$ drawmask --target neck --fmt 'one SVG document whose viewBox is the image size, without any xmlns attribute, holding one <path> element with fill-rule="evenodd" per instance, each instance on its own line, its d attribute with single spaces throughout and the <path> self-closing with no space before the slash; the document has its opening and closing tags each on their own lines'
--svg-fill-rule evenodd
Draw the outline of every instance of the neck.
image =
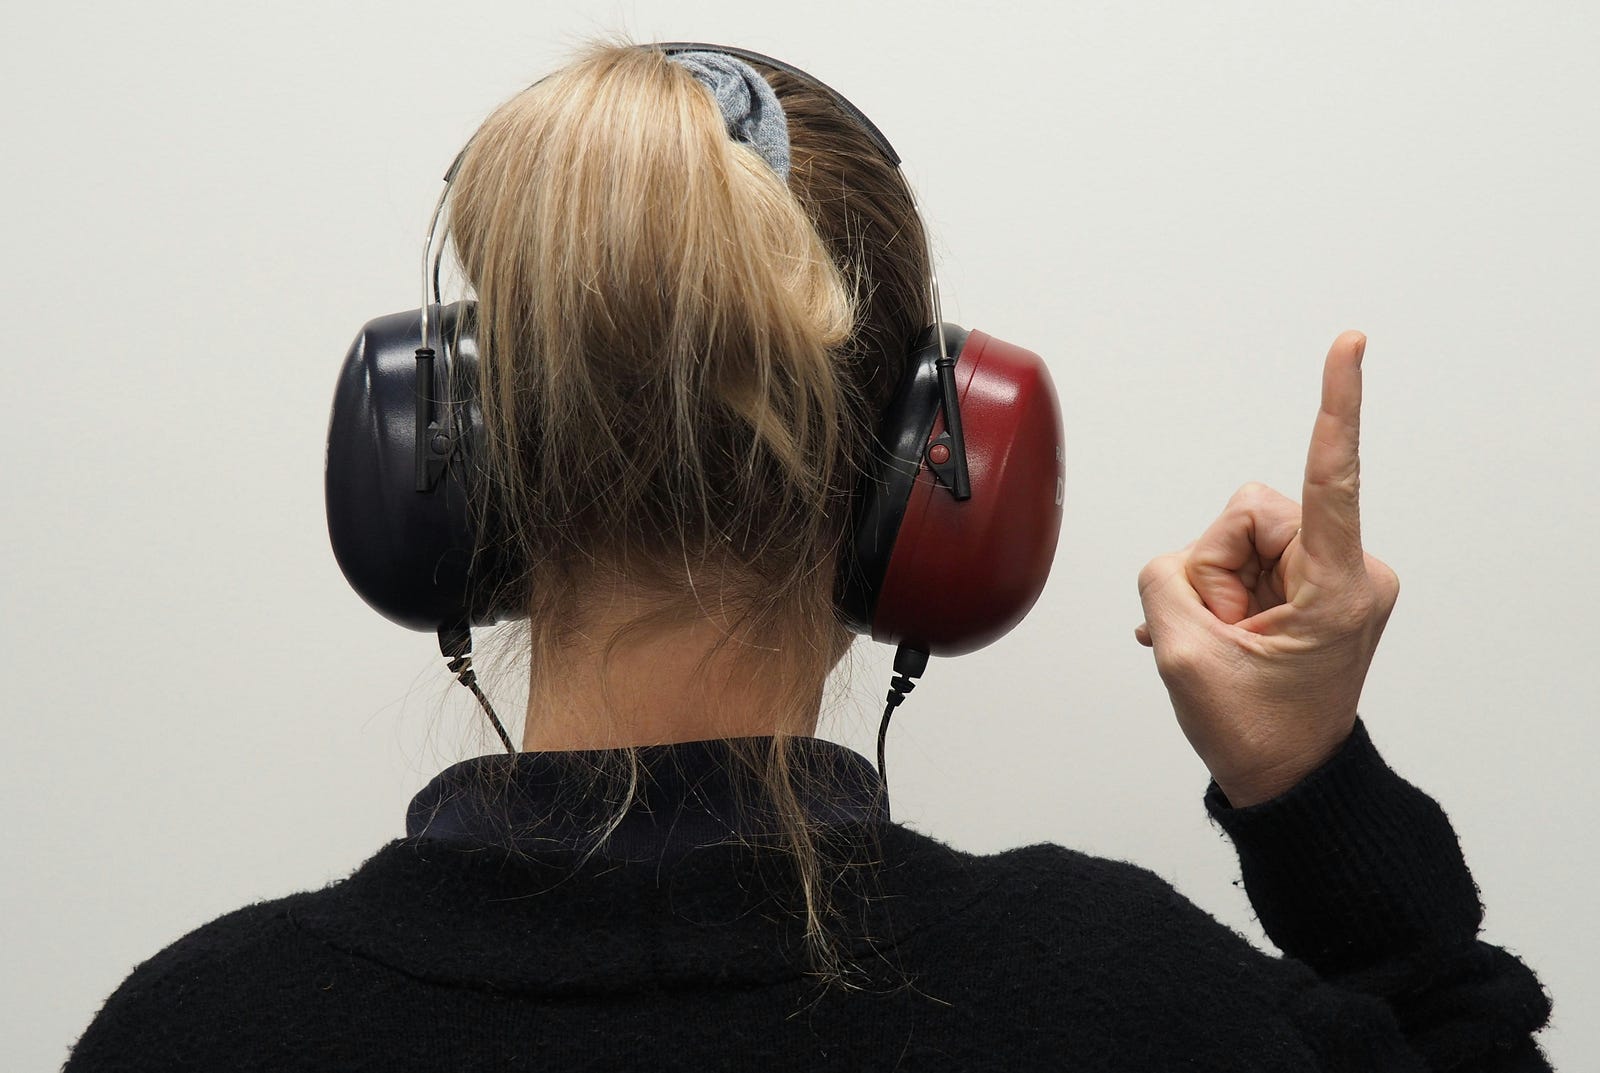
<svg viewBox="0 0 1600 1073">
<path fill-rule="evenodd" d="M 782 651 L 758 647 L 737 638 L 726 641 L 723 629 L 705 618 L 646 630 L 622 607 L 616 613 L 586 616 L 582 631 L 546 658 L 535 660 L 522 748 L 526 751 L 609 749 L 721 738 L 790 734 L 814 736 L 828 664 L 808 674 Z"/>
</svg>

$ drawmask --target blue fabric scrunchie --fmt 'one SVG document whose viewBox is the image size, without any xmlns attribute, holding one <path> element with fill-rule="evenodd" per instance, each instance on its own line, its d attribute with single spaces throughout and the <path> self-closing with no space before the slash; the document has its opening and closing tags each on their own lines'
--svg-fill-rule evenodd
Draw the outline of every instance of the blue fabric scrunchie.
<svg viewBox="0 0 1600 1073">
<path fill-rule="evenodd" d="M 670 59 L 684 67 L 711 92 L 722 114 L 728 134 L 736 141 L 751 147 L 766 161 L 782 180 L 787 181 L 790 168 L 790 147 L 786 117 L 772 87 L 753 67 L 734 57 L 719 53 L 699 51 L 673 54 Z"/>
</svg>

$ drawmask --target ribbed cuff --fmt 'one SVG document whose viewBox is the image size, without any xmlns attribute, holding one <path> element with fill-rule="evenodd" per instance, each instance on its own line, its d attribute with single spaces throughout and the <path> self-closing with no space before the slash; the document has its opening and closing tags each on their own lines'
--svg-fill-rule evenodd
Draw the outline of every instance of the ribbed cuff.
<svg viewBox="0 0 1600 1073">
<path fill-rule="evenodd" d="M 1204 796 L 1208 813 L 1230 836 L 1238 852 L 1247 893 L 1268 936 L 1285 953 L 1325 973 L 1348 970 L 1424 948 L 1472 941 L 1482 921 L 1482 907 L 1452 827 L 1436 801 L 1392 772 L 1378 754 L 1359 718 L 1350 738 L 1329 761 L 1279 798 L 1234 810 L 1214 781 Z"/>
</svg>

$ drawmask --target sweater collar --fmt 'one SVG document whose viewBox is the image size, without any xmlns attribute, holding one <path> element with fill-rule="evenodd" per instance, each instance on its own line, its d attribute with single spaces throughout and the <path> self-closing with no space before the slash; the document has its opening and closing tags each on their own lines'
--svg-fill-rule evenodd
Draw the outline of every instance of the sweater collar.
<svg viewBox="0 0 1600 1073">
<path fill-rule="evenodd" d="M 696 847 L 771 835 L 778 830 L 777 815 L 758 782 L 739 760 L 739 754 L 763 756 L 776 745 L 772 736 L 735 739 L 714 739 L 637 747 L 638 767 L 633 769 L 626 749 L 491 754 L 460 762 L 442 771 L 409 803 L 406 835 L 473 847 L 505 847 L 524 853 L 558 848 L 593 852 L 609 859 L 675 861 Z M 826 825 L 886 823 L 890 816 L 883 781 L 867 759 L 843 746 L 813 737 L 788 738 L 787 753 L 805 814 L 810 823 Z"/>
<path fill-rule="evenodd" d="M 559 848 L 522 852 L 421 838 L 392 841 L 350 876 L 326 888 L 291 896 L 284 909 L 295 928 L 337 949 L 440 986 L 575 997 L 697 986 L 731 987 L 806 981 L 811 970 L 804 948 L 805 911 L 787 852 L 760 838 L 693 848 L 675 862 L 621 861 Z M 899 963 L 899 948 L 913 935 L 950 926 L 997 883 L 998 872 L 973 867 L 973 858 L 898 823 L 841 825 L 828 831 L 823 880 L 833 907 L 831 929 L 864 986 Z"/>
<path fill-rule="evenodd" d="M 586 773 L 618 752 L 501 754 L 476 758 L 447 768 L 411 802 L 406 838 L 390 842 L 346 880 L 291 898 L 287 914 L 297 928 L 336 948 L 442 985 L 573 996 L 687 985 L 761 984 L 804 979 L 810 967 L 804 956 L 805 909 L 788 852 L 733 771 L 729 739 L 642 748 L 639 796 L 611 837 L 596 847 L 590 822 L 612 810 L 585 797 Z M 822 873 L 842 950 L 868 973 L 896 959 L 893 948 L 914 933 L 936 927 L 976 901 L 995 879 L 970 867 L 971 857 L 889 819 L 881 782 L 868 760 L 841 746 L 810 738 L 791 740 L 791 757 L 818 778 L 804 806 L 823 851 Z"/>
</svg>

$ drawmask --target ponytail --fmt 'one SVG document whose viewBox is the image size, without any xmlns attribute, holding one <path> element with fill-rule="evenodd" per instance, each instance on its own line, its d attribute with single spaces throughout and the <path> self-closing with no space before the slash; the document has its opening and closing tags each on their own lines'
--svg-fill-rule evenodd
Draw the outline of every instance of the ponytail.
<svg viewBox="0 0 1600 1073">
<path fill-rule="evenodd" d="M 837 975 L 820 831 L 808 823 L 786 739 L 811 732 L 822 700 L 819 685 L 851 640 L 833 612 L 834 565 L 848 524 L 850 496 L 876 413 L 912 333 L 926 323 L 927 263 L 920 225 L 894 170 L 831 100 L 782 76 L 770 78 L 789 116 L 794 152 L 788 183 L 758 152 L 732 139 L 708 88 L 659 50 L 605 44 L 506 102 L 484 122 L 466 151 L 452 188 L 451 236 L 478 308 L 479 384 L 491 509 L 514 560 L 529 564 L 517 597 L 528 610 L 530 668 L 535 686 L 581 619 L 580 596 L 616 580 L 659 597 L 659 614 L 629 630 L 712 617 L 785 701 L 770 717 L 772 740 L 737 739 L 733 753 L 771 794 L 804 896 L 807 946 L 820 973 Z M 615 784 L 633 786 L 639 769 L 631 750 Z"/>
</svg>

